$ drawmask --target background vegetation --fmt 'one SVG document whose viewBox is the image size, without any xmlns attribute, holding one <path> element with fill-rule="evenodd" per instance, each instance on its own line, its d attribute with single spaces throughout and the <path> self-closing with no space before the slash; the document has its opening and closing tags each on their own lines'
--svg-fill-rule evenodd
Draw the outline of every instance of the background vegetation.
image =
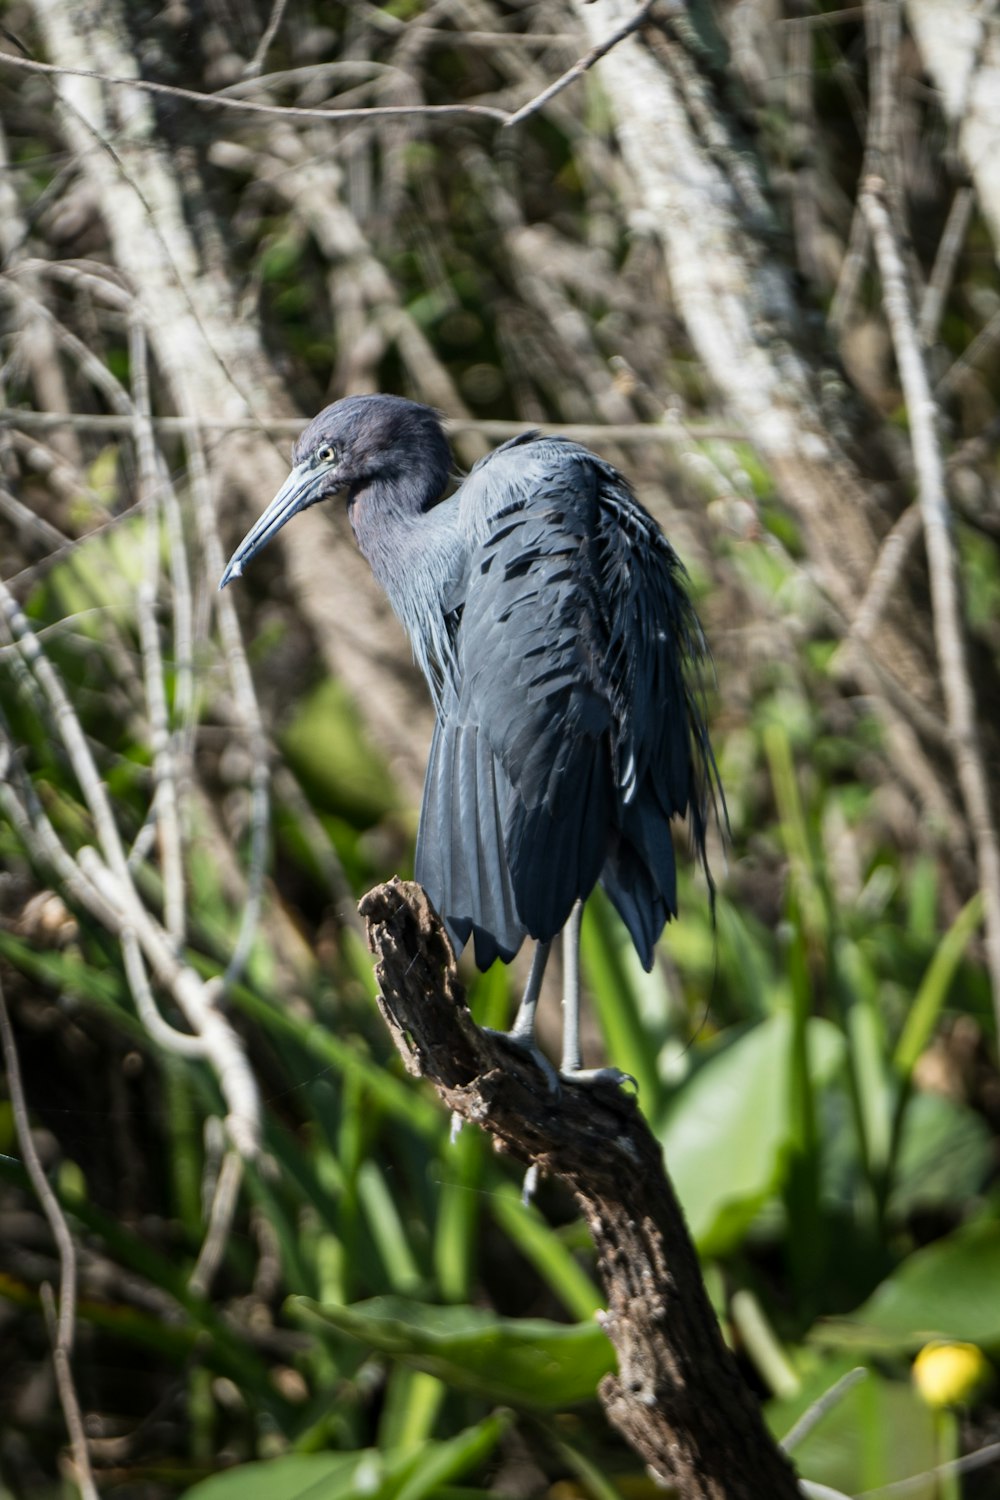
<svg viewBox="0 0 1000 1500">
<path fill-rule="evenodd" d="M 1000 20 L 969 0 L 661 4 L 590 73 L 543 101 L 544 88 L 631 15 L 626 5 L 442 0 L 276 7 L 184 0 L 162 5 L 6 0 L 0 66 L 0 538 L 0 930 L 9 1100 L 0 1110 L 0 1490 L 10 1496 L 198 1497 L 641 1496 L 652 1488 L 601 1417 L 594 1390 L 610 1359 L 586 1233 L 551 1183 L 525 1208 L 517 1173 L 401 1074 L 378 1022 L 355 898 L 410 860 L 430 712 L 404 642 L 354 552 L 344 514 L 310 513 L 225 596 L 214 593 L 224 556 L 279 484 L 301 419 L 347 391 L 397 390 L 443 409 L 462 465 L 526 424 L 576 431 L 627 472 L 686 560 L 716 661 L 711 720 L 733 834 L 716 852 L 718 927 L 691 869 L 652 976 L 643 974 L 609 906 L 595 898 L 584 927 L 590 1053 L 634 1073 L 685 1207 L 723 1327 L 780 1436 L 848 1371 L 863 1370 L 793 1449 L 804 1475 L 849 1494 L 999 1495 L 1000 1409 L 989 1379 L 1000 1342 L 1000 1097 L 994 1012 L 1000 936 L 995 824 L 1000 568 L 996 139 Z M 469 977 L 476 1016 L 500 1024 L 518 985 L 518 970 Z M 32 1143 L 71 1236 L 58 1239 L 26 1173 Z M 31 1134 L 16 1130 L 18 1055 Z M 211 108 L 169 89 L 213 93 Z"/>
</svg>

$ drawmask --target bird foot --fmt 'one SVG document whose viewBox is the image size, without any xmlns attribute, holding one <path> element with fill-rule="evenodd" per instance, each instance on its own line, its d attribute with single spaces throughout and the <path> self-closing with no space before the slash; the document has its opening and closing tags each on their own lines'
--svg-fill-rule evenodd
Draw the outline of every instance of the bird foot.
<svg viewBox="0 0 1000 1500">
<path fill-rule="evenodd" d="M 560 1069 L 559 1077 L 564 1081 L 578 1083 L 585 1086 L 609 1084 L 616 1087 L 623 1087 L 627 1085 L 637 1094 L 639 1089 L 638 1082 L 634 1076 L 614 1067 L 604 1067 L 595 1069 L 565 1068 Z"/>
<path fill-rule="evenodd" d="M 550 1061 L 538 1047 L 532 1036 L 514 1031 L 502 1031 L 491 1028 L 480 1028 L 488 1034 L 497 1037 L 511 1044 L 535 1063 L 545 1078 L 550 1094 L 558 1094 L 561 1090 L 560 1076 Z"/>
</svg>

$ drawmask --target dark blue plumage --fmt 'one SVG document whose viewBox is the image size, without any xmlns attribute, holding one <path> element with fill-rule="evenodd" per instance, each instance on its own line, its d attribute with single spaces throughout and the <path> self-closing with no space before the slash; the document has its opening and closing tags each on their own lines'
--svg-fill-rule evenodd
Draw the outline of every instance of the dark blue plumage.
<svg viewBox="0 0 1000 1500">
<path fill-rule="evenodd" d="M 437 714 L 418 835 L 416 871 L 459 945 L 473 939 L 478 965 L 514 956 L 527 934 L 546 943 L 564 927 L 573 908 L 600 880 L 618 909 L 648 970 L 663 925 L 676 911 L 676 873 L 669 821 L 687 815 L 697 851 L 704 863 L 707 811 L 718 783 L 696 683 L 707 650 L 686 590 L 684 570 L 666 538 L 613 467 L 572 441 L 527 432 L 480 460 L 454 494 L 442 500 L 451 457 L 436 413 L 399 397 L 351 397 L 320 412 L 295 445 L 293 473 L 226 568 L 223 584 L 298 510 L 343 491 L 357 542 L 405 626 L 434 697 Z"/>
</svg>

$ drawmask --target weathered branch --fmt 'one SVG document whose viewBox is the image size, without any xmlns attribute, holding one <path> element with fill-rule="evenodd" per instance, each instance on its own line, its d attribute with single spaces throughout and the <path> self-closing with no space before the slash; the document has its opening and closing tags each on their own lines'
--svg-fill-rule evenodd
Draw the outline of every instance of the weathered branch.
<svg viewBox="0 0 1000 1500">
<path fill-rule="evenodd" d="M 929 564 L 934 629 L 952 753 L 974 847 L 985 906 L 986 953 L 995 1011 L 1000 1018 L 1000 842 L 992 808 L 990 785 L 980 741 L 975 696 L 966 659 L 957 549 L 937 427 L 937 412 L 920 344 L 897 235 L 885 198 L 884 183 L 875 176 L 864 181 L 860 204 L 871 233 L 883 288 L 883 300 L 906 402 L 917 481 L 917 494 Z"/>
<path fill-rule="evenodd" d="M 686 1500 L 777 1500 L 800 1494 L 792 1468 L 767 1433 L 760 1411 L 724 1343 L 701 1279 L 696 1254 L 662 1162 L 661 1151 L 632 1097 L 611 1086 L 564 1084 L 559 1094 L 551 1093 L 539 1068 L 502 1038 L 477 1028 L 467 1007 L 447 938 L 421 887 L 396 880 L 370 891 L 360 904 L 377 964 L 380 1009 L 409 1072 L 430 1079 L 450 1111 L 490 1131 L 500 1148 L 568 1182 L 593 1234 L 609 1307 L 602 1321 L 618 1354 L 619 1373 L 604 1378 L 599 1393 L 609 1417 L 661 1482 L 673 1484 Z"/>
</svg>

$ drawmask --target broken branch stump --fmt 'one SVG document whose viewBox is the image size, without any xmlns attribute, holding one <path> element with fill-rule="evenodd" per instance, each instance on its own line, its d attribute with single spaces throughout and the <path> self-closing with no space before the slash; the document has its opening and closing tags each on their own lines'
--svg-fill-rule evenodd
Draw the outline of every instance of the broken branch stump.
<svg viewBox="0 0 1000 1500">
<path fill-rule="evenodd" d="M 799 1500 L 800 1492 L 791 1466 L 767 1431 L 759 1406 L 724 1342 L 703 1283 L 695 1251 L 656 1142 L 634 1098 L 613 1085 L 566 1083 L 553 1093 L 537 1065 L 503 1038 L 477 1028 L 467 1007 L 447 935 L 421 886 L 394 880 L 369 892 L 359 904 L 378 963 L 379 1008 L 410 1074 L 429 1079 L 450 1111 L 490 1132 L 507 1152 L 564 1180 L 572 1190 L 592 1232 L 608 1306 L 602 1321 L 618 1355 L 618 1373 L 605 1376 L 598 1391 L 609 1418 L 660 1481 L 688 1500 Z"/>
</svg>

